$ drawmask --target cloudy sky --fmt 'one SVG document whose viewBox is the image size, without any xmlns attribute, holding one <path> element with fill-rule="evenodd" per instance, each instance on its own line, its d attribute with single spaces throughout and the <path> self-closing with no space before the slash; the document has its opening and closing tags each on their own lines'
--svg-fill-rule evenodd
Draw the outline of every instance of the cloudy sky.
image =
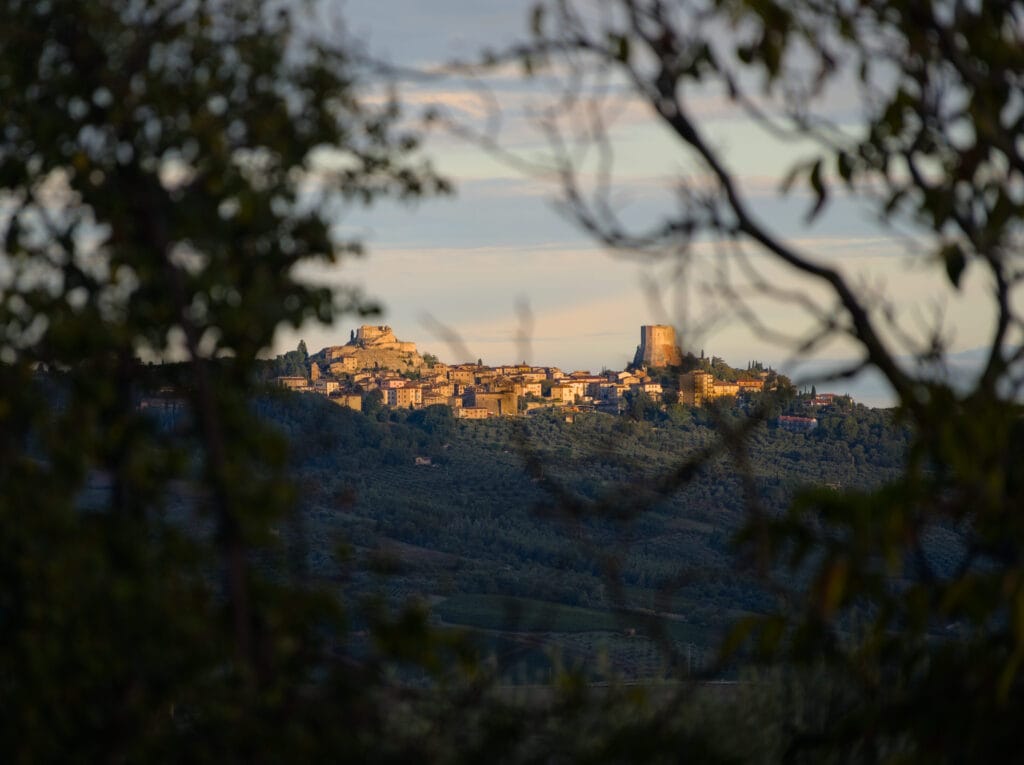
<svg viewBox="0 0 1024 765">
<path fill-rule="evenodd" d="M 479 357 L 491 365 L 521 360 L 573 369 L 621 368 L 631 359 L 643 323 L 671 323 L 677 327 L 684 350 L 719 355 L 737 367 L 755 358 L 798 373 L 789 339 L 804 337 L 812 324 L 801 301 L 812 300 L 826 313 L 832 308 L 822 292 L 751 250 L 742 255 L 716 242 L 697 242 L 684 258 L 669 256 L 656 260 L 610 254 L 584 233 L 558 206 L 559 186 L 549 175 L 511 164 L 475 143 L 442 130 L 432 133 L 426 148 L 440 171 L 455 183 L 456 195 L 407 207 L 389 202 L 347 212 L 338 230 L 365 240 L 367 256 L 314 276 L 333 284 L 356 285 L 383 306 L 383 315 L 370 321 L 390 324 L 399 336 L 452 362 Z M 991 318 L 984 298 L 988 285 L 969 269 L 960 292 L 946 288 L 941 269 L 925 262 L 910 231 L 895 232 L 880 226 L 868 205 L 840 198 L 809 228 L 803 221 L 810 199 L 799 191 L 783 196 L 778 185 L 793 163 L 811 156 L 809 146 L 777 143 L 714 92 L 693 93 L 692 102 L 709 136 L 745 187 L 754 211 L 789 242 L 842 269 L 864 291 L 893 301 L 902 330 L 919 338 L 938 320 L 953 351 L 968 354 L 984 342 Z M 452 59 L 472 59 L 483 45 L 500 47 L 527 30 L 527 3 L 491 0 L 350 0 L 343 8 L 347 28 L 378 57 L 427 72 Z M 551 100 L 547 78 L 526 82 L 517 71 L 504 70 L 486 82 L 460 76 L 405 80 L 398 87 L 410 117 L 434 106 L 459 124 L 487 133 L 518 158 L 543 166 L 551 148 L 530 112 Z M 703 175 L 646 108 L 613 88 L 604 112 L 614 160 L 611 210 L 629 224 L 652 220 L 676 203 L 676 187 L 682 177 L 699 189 Z M 288 350 L 303 336 L 311 350 L 345 341 L 359 319 L 345 316 L 335 328 L 309 327 L 279 335 L 276 350 Z M 837 383 L 869 404 L 888 404 L 888 393 L 873 380 Z M 823 105 L 841 123 L 855 116 L 855 101 L 840 88 Z M 817 350 L 810 370 L 853 355 L 852 347 L 836 342 Z M 580 155 L 584 182 L 594 177 L 596 155 L 592 148 Z M 771 299 L 754 293 L 754 279 L 785 292 Z M 734 309 L 740 299 L 754 311 L 760 330 Z M 458 333 L 464 347 L 450 346 L 440 326 Z"/>
</svg>

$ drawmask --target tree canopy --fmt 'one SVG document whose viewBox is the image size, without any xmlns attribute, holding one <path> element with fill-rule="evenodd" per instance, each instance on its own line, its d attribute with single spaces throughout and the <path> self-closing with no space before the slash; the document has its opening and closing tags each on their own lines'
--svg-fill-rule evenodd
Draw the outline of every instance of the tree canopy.
<svg viewBox="0 0 1024 765">
<path fill-rule="evenodd" d="M 564 204 L 583 228 L 613 248 L 654 256 L 689 257 L 702 241 L 720 243 L 713 256 L 727 308 L 762 335 L 805 355 L 839 337 L 851 342 L 859 359 L 836 377 L 875 369 L 889 383 L 914 437 L 902 476 L 877 492 L 818 490 L 800 495 L 783 517 L 765 516 L 753 494 L 742 546 L 766 578 L 775 563 L 800 574 L 809 586 L 800 592 L 780 588 L 778 613 L 740 624 L 728 649 L 744 646 L 762 657 L 800 663 L 824 662 L 850 688 L 841 713 L 823 733 L 793 740 L 796 750 L 872 759 L 998 759 L 1020 748 L 1014 721 L 1024 704 L 1021 568 L 1024 447 L 1020 393 L 1024 379 L 1021 301 L 1024 152 L 1020 139 L 1024 118 L 1024 6 L 1017 2 L 785 2 L 621 0 L 612 3 L 540 2 L 532 7 L 532 38 L 509 54 L 560 83 L 557 103 L 536 108 L 564 189 Z M 988 336 L 977 373 L 949 373 L 949 334 L 941 315 L 910 332 L 895 306 L 761 213 L 757 200 L 712 136 L 701 111 L 708 92 L 718 95 L 775 141 L 798 142 L 813 153 L 780 182 L 784 193 L 801 186 L 810 198 L 804 221 L 808 227 L 839 199 L 855 198 L 875 214 L 895 243 L 912 230 L 921 269 L 936 269 L 957 289 L 969 270 L 987 285 Z M 675 184 L 677 203 L 642 221 L 615 210 L 614 144 L 607 128 L 622 90 L 641 102 L 673 139 L 679 164 L 695 170 Z M 790 339 L 761 320 L 750 296 L 776 300 L 806 311 L 811 330 Z M 926 552 L 929 536 L 953 528 L 962 540 L 962 559 L 954 576 L 938 575 Z M 804 287 L 782 288 L 757 263 L 804 278 Z M 842 117 L 828 98 L 838 89 L 844 96 Z"/>
<path fill-rule="evenodd" d="M 419 153 L 417 136 L 400 129 L 395 101 L 363 98 L 343 31 L 324 28 L 316 3 L 200 0 L 0 0 L 0 697 L 3 750 L 12 761 L 81 759 L 238 761 L 308 759 L 481 761 L 726 759 L 709 729 L 680 720 L 671 702 L 645 706 L 630 689 L 589 699 L 578 675 L 563 674 L 547 703 L 510 705 L 487 692 L 493 678 L 461 636 L 432 631 L 422 607 L 393 612 L 370 603 L 357 617 L 373 640 L 367 656 L 343 650 L 355 607 L 305 582 L 303 553 L 279 542 L 283 525 L 298 524 L 283 438 L 253 414 L 258 359 L 278 329 L 370 307 L 356 290 L 331 290 L 299 280 L 297 266 L 360 250 L 331 227 L 340 210 L 386 197 L 412 199 L 449 190 Z M 567 210 L 601 242 L 642 253 L 686 252 L 704 236 L 745 269 L 740 243 L 824 289 L 824 303 L 751 275 L 756 291 L 803 307 L 814 327 L 791 346 L 805 353 L 840 335 L 858 348 L 859 361 L 841 374 L 876 369 L 892 386 L 910 441 L 902 473 L 878 489 L 803 491 L 783 514 L 765 513 L 753 482 L 740 480 L 749 518 L 738 540 L 745 565 L 778 597 L 776 610 L 742 620 L 722 649 L 721 663 L 743 656 L 808 668 L 818 693 L 775 749 L 808 759 L 999 761 L 1018 754 L 1024 698 L 1024 430 L 1019 399 L 1024 376 L 1020 307 L 1024 100 L 1024 7 L 1019 3 L 805 0 L 620 0 L 604 3 L 551 0 L 534 6 L 531 37 L 511 53 L 533 73 L 547 66 L 568 82 L 543 125 L 558 148 L 569 129 L 608 153 L 600 110 L 575 109 L 615 85 L 640 98 L 704 177 L 678 185 L 678 205 L 637 229 L 611 208 L 608 172 L 581 173 L 571 152 L 556 154 Z M 887 306 L 762 216 L 704 127 L 689 93 L 711 85 L 773 135 L 809 142 L 815 152 L 784 185 L 806 189 L 810 223 L 842 194 L 858 195 L 886 225 L 915 227 L 922 263 L 959 288 L 968 273 L 984 272 L 992 321 L 981 368 L 965 385 L 941 375 L 948 348 L 940 321 L 907 338 Z M 571 519 L 595 510 L 615 519 L 642 511 L 724 454 L 743 467 L 755 418 L 708 411 L 721 436 L 645 486 L 572 494 L 523 446 L 532 486 L 550 491 Z M 852 129 L 814 107 L 840 81 L 860 95 Z M 960 560 L 941 570 L 929 559 L 929 538 L 955 534 Z M 726 278 L 721 283 L 738 318 L 771 333 Z M 437 411 L 409 417 L 439 439 L 453 424 Z M 851 432 L 858 420 L 836 418 L 827 428 Z M 155 376 L 147 361 L 182 360 Z M 638 417 L 657 407 L 637 397 Z M 163 407 L 185 415 L 153 417 Z"/>
<path fill-rule="evenodd" d="M 272 580 L 258 572 L 260 554 L 275 559 L 274 529 L 289 519 L 295 492 L 285 473 L 284 442 L 251 415 L 255 362 L 279 328 L 370 306 L 356 291 L 332 290 L 298 279 L 297 264 L 330 263 L 360 247 L 331 230 L 340 211 L 385 196 L 411 199 L 448 190 L 417 151 L 417 136 L 396 128 L 397 105 L 362 100 L 341 31 L 314 26 L 315 5 L 196 0 L 5 2 L 0 3 L 0 452 L 0 702 L 6 711 L 0 729 L 8 759 L 22 762 L 76 758 L 99 760 L 219 759 L 222 751 L 239 760 L 303 758 L 317 748 L 342 756 L 359 744 L 334 741 L 325 715 L 351 697 L 327 680 L 338 668 L 326 654 L 344 625 L 335 599 L 302 586 L 300 569 Z M 145 363 L 184 359 L 175 379 L 155 378 Z M 188 413 L 161 429 L 151 412 L 177 407 Z"/>
</svg>

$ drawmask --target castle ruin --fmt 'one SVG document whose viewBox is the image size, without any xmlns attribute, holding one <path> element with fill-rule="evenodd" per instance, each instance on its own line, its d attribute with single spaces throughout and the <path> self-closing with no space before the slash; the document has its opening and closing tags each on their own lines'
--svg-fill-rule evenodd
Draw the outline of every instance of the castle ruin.
<svg viewBox="0 0 1024 765">
<path fill-rule="evenodd" d="M 401 371 L 418 369 L 424 366 L 423 359 L 417 351 L 415 343 L 399 341 L 390 326 L 382 325 L 363 325 L 351 333 L 349 342 L 344 345 L 325 348 L 323 352 L 331 367 L 346 370 L 382 368 L 393 369 Z"/>
<path fill-rule="evenodd" d="M 642 325 L 641 330 L 641 343 L 637 348 L 632 365 L 635 369 L 642 366 L 649 367 L 657 367 L 678 366 L 682 364 L 682 353 L 676 343 L 675 331 L 673 327 L 666 325 Z"/>
<path fill-rule="evenodd" d="M 354 338 L 350 341 L 349 345 L 355 344 L 364 348 L 371 348 L 396 351 L 403 353 L 416 353 L 415 343 L 398 341 L 391 327 L 386 325 L 362 325 L 356 330 Z"/>
</svg>

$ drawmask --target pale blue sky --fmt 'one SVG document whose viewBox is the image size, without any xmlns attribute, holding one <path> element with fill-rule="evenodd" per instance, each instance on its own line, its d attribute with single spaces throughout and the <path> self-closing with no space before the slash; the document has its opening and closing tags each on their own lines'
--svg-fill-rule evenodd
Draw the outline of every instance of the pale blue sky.
<svg viewBox="0 0 1024 765">
<path fill-rule="evenodd" d="M 439 132 L 426 144 L 439 169 L 456 183 L 456 196 L 405 207 L 389 202 L 349 212 L 338 228 L 365 239 L 368 255 L 315 277 L 331 283 L 358 285 L 385 307 L 379 322 L 391 324 L 398 335 L 450 361 L 460 361 L 432 330 L 426 316 L 459 332 L 470 352 L 491 364 L 509 363 L 528 354 L 527 362 L 577 369 L 621 368 L 632 356 L 641 323 L 675 323 L 685 350 L 713 352 L 736 366 L 756 358 L 788 369 L 789 350 L 756 334 L 731 311 L 731 296 L 716 293 L 722 256 L 710 243 L 699 244 L 684 277 L 674 262 L 646 263 L 605 253 L 553 206 L 559 187 L 545 179 L 527 176 L 470 143 Z M 756 213 L 779 233 L 824 260 L 839 264 L 857 283 L 898 300 L 903 329 L 918 333 L 940 315 L 955 352 L 983 345 L 990 318 L 984 309 L 986 285 L 969 270 L 960 293 L 946 289 L 941 272 L 908 255 L 908 242 L 877 226 L 869 210 L 849 200 L 837 200 L 810 230 L 802 222 L 809 200 L 798 193 L 784 199 L 778 194 L 778 181 L 795 160 L 808 156 L 808 147 L 776 144 L 712 92 L 694 97 L 708 134 L 749 191 Z M 499 46 L 525 31 L 528 2 L 365 0 L 344 5 L 347 25 L 374 55 L 424 69 L 453 58 L 470 59 L 482 45 Z M 610 130 L 616 157 L 616 211 L 629 221 L 647 220 L 674 202 L 669 183 L 682 174 L 692 175 L 694 165 L 641 105 L 624 101 L 611 109 L 617 118 Z M 546 146 L 523 115 L 541 88 L 505 72 L 491 87 L 502 114 L 500 141 L 522 156 L 533 158 Z M 401 85 L 412 116 L 435 103 L 469 125 L 483 127 L 488 106 L 478 85 L 455 78 Z M 347 316 L 334 328 L 313 327 L 279 334 L 277 350 L 292 348 L 302 336 L 311 349 L 345 341 L 359 319 Z M 797 336 L 808 327 L 806 315 L 791 301 L 754 301 L 764 323 Z M 753 261 L 768 280 L 814 298 L 823 294 L 783 269 L 755 257 Z M 872 382 L 839 384 L 869 403 L 886 404 L 887 394 Z M 533 321 L 529 349 L 519 343 L 521 309 L 528 304 Z M 851 347 L 836 343 L 819 351 L 818 358 L 850 358 Z M 838 116 L 851 107 L 841 92 L 831 95 L 828 107 Z M 741 286 L 747 278 L 734 273 L 728 278 Z"/>
</svg>

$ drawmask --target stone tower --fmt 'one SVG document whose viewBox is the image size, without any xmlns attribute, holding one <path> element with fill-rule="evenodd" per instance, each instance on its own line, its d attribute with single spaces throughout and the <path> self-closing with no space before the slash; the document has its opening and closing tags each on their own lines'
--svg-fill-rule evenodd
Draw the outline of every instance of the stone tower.
<svg viewBox="0 0 1024 765">
<path fill-rule="evenodd" d="M 641 343 L 638 347 L 633 362 L 634 367 L 644 366 L 651 367 L 679 366 L 682 362 L 682 354 L 676 343 L 675 332 L 673 327 L 665 325 L 643 325 L 641 329 Z"/>
</svg>

